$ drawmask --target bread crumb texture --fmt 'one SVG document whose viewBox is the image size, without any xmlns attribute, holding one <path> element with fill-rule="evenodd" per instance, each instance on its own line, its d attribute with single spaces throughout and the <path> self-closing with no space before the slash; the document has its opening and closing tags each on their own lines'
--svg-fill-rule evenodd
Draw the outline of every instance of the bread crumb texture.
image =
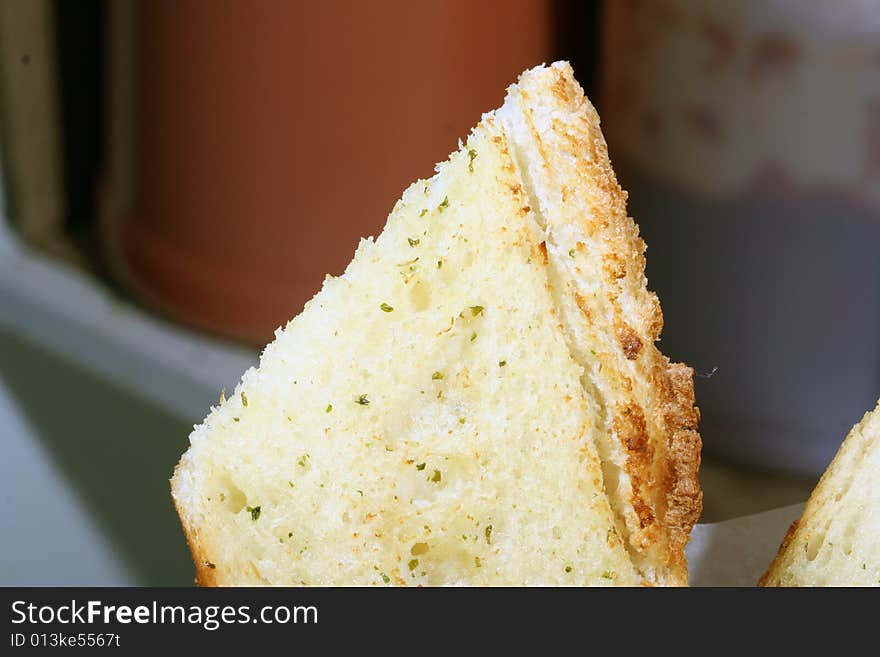
<svg viewBox="0 0 880 657">
<path fill-rule="evenodd" d="M 604 147 L 592 110 L 565 63 L 528 71 L 509 91 L 507 107 L 520 88 L 533 87 L 534 103 L 559 114 L 551 133 L 575 120 L 583 132 L 558 131 L 546 147 L 557 150 L 573 138 L 560 157 L 599 160 L 603 179 L 576 177 L 565 167 L 547 181 L 532 170 L 539 157 L 529 135 L 516 133 L 504 111 L 487 115 L 432 179 L 414 182 L 395 206 L 380 237 L 363 239 L 343 276 L 326 278 L 322 289 L 264 350 L 259 363 L 193 432 L 172 480 L 172 493 L 193 554 L 200 585 L 622 585 L 687 583 L 683 548 L 699 507 L 699 448 L 690 369 L 671 365 L 654 347 L 661 321 L 658 304 L 645 288 L 643 246 L 625 210 Z M 571 99 L 547 100 L 561 78 Z"/>
<path fill-rule="evenodd" d="M 877 407 L 852 429 L 812 494 L 802 516 L 789 530 L 777 556 L 760 582 L 761 586 L 880 586 L 880 402 Z"/>
</svg>

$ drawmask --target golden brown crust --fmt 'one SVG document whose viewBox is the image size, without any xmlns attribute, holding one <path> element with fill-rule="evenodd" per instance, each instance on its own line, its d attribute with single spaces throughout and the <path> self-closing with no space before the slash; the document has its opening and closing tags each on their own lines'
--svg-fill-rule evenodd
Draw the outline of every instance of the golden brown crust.
<svg viewBox="0 0 880 657">
<path fill-rule="evenodd" d="M 669 437 L 668 457 L 670 464 L 671 476 L 666 488 L 667 505 L 665 523 L 670 532 L 672 554 L 683 553 L 691 531 L 702 511 L 702 492 L 699 482 L 698 475 L 701 459 L 701 438 L 697 430 L 699 419 L 699 411 L 695 404 L 692 369 L 682 364 L 670 364 L 667 370 L 669 385 L 664 405 L 666 426 Z"/>
<path fill-rule="evenodd" d="M 797 519 L 792 523 L 787 532 L 773 561 L 758 582 L 758 587 L 766 587 L 778 585 L 778 578 L 776 575 L 777 570 L 781 567 L 784 556 L 796 535 L 801 523 L 801 519 Z"/>
<path fill-rule="evenodd" d="M 216 571 L 216 565 L 205 557 L 199 548 L 192 541 L 188 541 L 190 545 L 190 549 L 196 569 L 195 582 L 197 586 L 204 587 L 214 587 L 219 586 Z"/>
<path fill-rule="evenodd" d="M 198 529 L 192 526 L 175 493 L 176 479 L 181 468 L 182 461 L 176 466 L 174 476 L 170 482 L 171 486 L 172 499 L 186 539 L 195 568 L 195 577 L 194 582 L 197 586 L 208 587 L 214 587 L 219 586 L 217 568 L 217 564 L 212 561 L 203 544 Z"/>
<path fill-rule="evenodd" d="M 569 66 L 563 63 L 525 73 L 512 93 L 519 95 L 519 113 L 508 118 L 512 131 L 520 130 L 520 150 L 534 149 L 532 156 L 543 163 L 530 169 L 527 160 L 519 163 L 527 170 L 531 195 L 543 200 L 531 203 L 548 227 L 548 243 L 571 239 L 573 226 L 581 236 L 575 245 L 556 243 L 557 250 L 569 253 L 577 267 L 572 301 L 583 317 L 583 328 L 597 345 L 605 334 L 615 335 L 618 351 L 594 352 L 584 360 L 598 360 L 598 367 L 588 371 L 606 414 L 612 437 L 623 456 L 619 464 L 630 482 L 625 501 L 633 519 L 623 530 L 625 540 L 645 567 L 664 563 L 668 570 L 657 575 L 667 583 L 687 583 L 687 569 L 684 547 L 701 510 L 702 496 L 697 475 L 700 462 L 701 441 L 697 428 L 700 414 L 694 405 L 693 370 L 683 365 L 674 365 L 654 346 L 664 323 L 657 296 L 646 290 L 644 244 L 632 219 L 626 215 L 626 193 L 618 185 L 599 125 L 599 116 L 584 95 Z M 576 278 L 588 278 L 592 284 L 581 290 Z M 569 278 L 567 261 L 560 276 Z"/>
<path fill-rule="evenodd" d="M 627 360 L 636 360 L 642 348 L 642 342 L 637 333 L 631 327 L 621 323 L 616 328 L 617 336 Z"/>
</svg>

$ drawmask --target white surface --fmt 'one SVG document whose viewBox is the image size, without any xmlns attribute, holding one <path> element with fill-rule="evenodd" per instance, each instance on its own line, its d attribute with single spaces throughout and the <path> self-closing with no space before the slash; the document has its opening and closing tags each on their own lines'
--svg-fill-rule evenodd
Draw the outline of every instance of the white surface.
<svg viewBox="0 0 880 657">
<path fill-rule="evenodd" d="M 799 504 L 724 522 L 696 526 L 692 533 L 691 541 L 687 549 L 690 569 L 690 586 L 727 586 L 748 587 L 755 586 L 774 558 L 785 534 L 792 522 L 801 515 L 805 504 Z"/>
<path fill-rule="evenodd" d="M 91 513 L 71 491 L 41 445 L 37 432 L 20 413 L 4 382 L 0 378 L 0 431 L 3 439 L 4 457 L 0 462 L 0 480 L 2 484 L 0 495 L 0 524 L 3 528 L 3 544 L 0 553 L 0 585 L 15 586 L 102 586 L 135 585 L 138 581 L 116 550 L 105 538 Z"/>
</svg>

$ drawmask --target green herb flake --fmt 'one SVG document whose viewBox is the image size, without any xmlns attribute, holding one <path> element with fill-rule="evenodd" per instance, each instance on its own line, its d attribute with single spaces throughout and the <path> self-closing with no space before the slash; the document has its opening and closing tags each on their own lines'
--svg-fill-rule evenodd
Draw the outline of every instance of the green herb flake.
<svg viewBox="0 0 880 657">
<path fill-rule="evenodd" d="M 332 404 L 328 404 L 325 410 L 325 413 L 330 413 L 333 409 L 333 408 Z"/>
<path fill-rule="evenodd" d="M 394 309 L 393 307 L 384 302 L 380 305 L 380 309 L 384 312 L 389 313 L 393 311 Z"/>
<path fill-rule="evenodd" d="M 241 400 L 244 407 L 248 407 L 248 399 L 245 393 L 243 391 L 240 395 Z"/>
<path fill-rule="evenodd" d="M 567 573 L 571 573 L 572 571 L 572 566 L 568 565 L 566 565 L 564 569 L 565 572 Z"/>
<path fill-rule="evenodd" d="M 440 482 L 442 478 L 442 475 L 440 471 L 435 469 L 432 474 L 430 478 L 430 482 L 436 483 Z"/>
<path fill-rule="evenodd" d="M 575 255 L 575 249 L 573 248 L 571 249 L 570 249 L 568 253 L 570 257 L 574 257 Z"/>
<path fill-rule="evenodd" d="M 507 361 L 506 360 L 502 360 L 498 362 L 499 367 L 504 367 L 507 365 Z"/>
<path fill-rule="evenodd" d="M 469 159 L 468 168 L 469 172 L 473 173 L 474 169 L 472 164 L 477 156 L 476 150 L 469 148 L 467 152 Z"/>
<path fill-rule="evenodd" d="M 261 513 L 261 507 L 259 506 L 251 507 L 249 506 L 245 508 L 250 514 L 253 521 L 257 521 L 260 517 Z"/>
<path fill-rule="evenodd" d="M 367 394 L 361 394 L 355 399 L 355 403 L 360 404 L 358 405 L 366 406 L 370 404 L 370 402 L 367 396 Z"/>
<path fill-rule="evenodd" d="M 426 208 L 421 210 L 418 216 L 421 218 L 428 214 L 428 209 Z"/>
<path fill-rule="evenodd" d="M 432 375 L 432 380 L 440 380 L 444 379 L 444 375 L 443 373 L 439 371 L 435 371 Z"/>
<path fill-rule="evenodd" d="M 441 389 L 439 392 L 438 390 L 437 397 L 438 399 L 442 398 L 443 392 Z"/>
<path fill-rule="evenodd" d="M 364 494 L 362 490 L 358 489 L 356 491 L 362 498 Z"/>
<path fill-rule="evenodd" d="M 419 245 L 420 244 L 420 240 L 419 239 L 407 238 L 408 243 L 411 247 L 415 247 Z"/>
<path fill-rule="evenodd" d="M 299 466 L 304 468 L 308 465 L 310 458 L 309 454 L 304 454 L 296 461 Z"/>
<path fill-rule="evenodd" d="M 292 538 L 293 534 L 294 533 L 290 532 L 288 534 L 288 538 Z"/>
<path fill-rule="evenodd" d="M 460 417 L 462 418 L 459 418 L 459 424 L 465 425 L 464 424 L 466 423 L 466 419 L 464 417 Z"/>
<path fill-rule="evenodd" d="M 380 574 L 383 581 L 386 584 L 390 583 L 390 578 L 383 572 L 380 573 Z"/>
<path fill-rule="evenodd" d="M 475 341 L 477 337 L 477 333 L 474 331 L 471 336 L 470 339 L 471 342 Z"/>
<path fill-rule="evenodd" d="M 294 488 L 295 486 L 293 482 L 291 481 L 289 481 L 287 482 L 290 488 Z"/>
<path fill-rule="evenodd" d="M 426 465 L 426 463 L 421 463 L 416 465 L 416 469 L 419 471 L 423 471 L 425 469 Z"/>
<path fill-rule="evenodd" d="M 612 571 L 607 571 L 607 570 L 602 573 L 602 577 L 606 579 L 615 579 L 616 577 L 616 573 Z"/>
<path fill-rule="evenodd" d="M 493 529 L 493 525 L 490 524 L 485 527 L 484 531 L 485 537 L 487 544 L 491 544 L 491 536 Z"/>
<path fill-rule="evenodd" d="M 223 502 L 225 501 L 225 494 L 222 492 L 221 491 L 219 498 L 220 496 L 220 501 Z"/>
<path fill-rule="evenodd" d="M 412 546 L 410 551 L 413 556 L 418 556 L 427 553 L 429 549 L 428 543 L 424 542 L 417 542 Z"/>
<path fill-rule="evenodd" d="M 476 556 L 475 559 L 475 565 L 477 568 L 481 568 L 482 564 L 481 560 L 479 556 Z"/>
<path fill-rule="evenodd" d="M 437 263 L 437 267 L 438 269 L 442 268 L 443 264 L 443 260 L 442 259 L 438 259 Z"/>
<path fill-rule="evenodd" d="M 448 196 L 445 196 L 443 200 L 438 206 L 438 211 L 442 212 L 445 209 L 449 206 L 449 201 Z"/>
<path fill-rule="evenodd" d="M 240 418 L 238 417 L 233 417 L 233 421 L 237 423 L 238 422 L 240 422 Z"/>
<path fill-rule="evenodd" d="M 470 307 L 471 315 L 475 317 L 483 313 L 485 307 L 478 305 Z"/>
<path fill-rule="evenodd" d="M 412 571 L 417 567 L 419 563 L 419 559 L 413 559 L 408 562 L 408 567 L 410 571 Z"/>
</svg>

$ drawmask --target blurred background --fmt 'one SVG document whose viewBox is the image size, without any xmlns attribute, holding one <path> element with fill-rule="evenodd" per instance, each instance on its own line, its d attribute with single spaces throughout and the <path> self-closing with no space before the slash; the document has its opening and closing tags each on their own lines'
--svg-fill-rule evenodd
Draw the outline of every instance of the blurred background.
<svg viewBox="0 0 880 657">
<path fill-rule="evenodd" d="M 599 111 L 614 163 L 648 247 L 648 277 L 665 310 L 662 351 L 697 368 L 696 396 L 703 413 L 705 523 L 803 501 L 847 431 L 880 396 L 880 55 L 880 1 L 816 3 L 793 0 L 632 0 L 334 1 L 154 0 L 0 0 L 0 434 L 5 452 L 0 462 L 0 584 L 186 584 L 192 580 L 191 563 L 170 500 L 167 481 L 194 424 L 257 357 L 261 346 L 317 291 L 325 273 L 341 274 L 361 236 L 378 234 L 402 189 L 442 160 L 526 67 L 566 58 Z"/>
</svg>

